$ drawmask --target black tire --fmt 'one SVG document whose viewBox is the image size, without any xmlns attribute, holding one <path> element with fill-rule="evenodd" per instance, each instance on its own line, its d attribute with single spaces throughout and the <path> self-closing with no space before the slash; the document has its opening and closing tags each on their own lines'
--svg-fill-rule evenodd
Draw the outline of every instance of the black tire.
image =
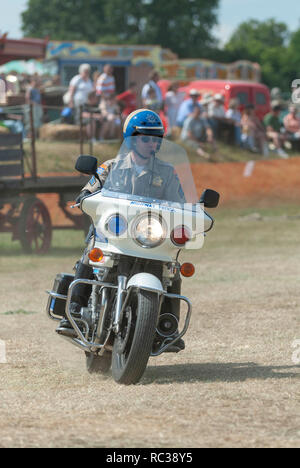
<svg viewBox="0 0 300 468">
<path fill-rule="evenodd" d="M 92 353 L 86 352 L 86 365 L 87 369 L 90 374 L 98 373 L 103 374 L 107 374 L 111 368 L 112 356 L 111 352 L 107 351 L 105 351 L 103 355 L 99 356 Z"/>
<path fill-rule="evenodd" d="M 43 202 L 36 198 L 29 198 L 24 203 L 20 216 L 18 226 L 19 238 L 24 251 L 27 253 L 44 254 L 49 250 L 51 244 L 52 234 L 52 230 L 51 219 L 47 208 Z"/>
<path fill-rule="evenodd" d="M 115 338 L 113 347 L 112 358 L 112 376 L 117 383 L 128 385 L 137 383 L 144 373 L 151 353 L 158 317 L 158 294 L 146 291 L 142 291 L 138 292 L 132 291 L 132 294 L 129 306 L 130 310 L 126 309 L 121 327 L 121 333 Z"/>
</svg>

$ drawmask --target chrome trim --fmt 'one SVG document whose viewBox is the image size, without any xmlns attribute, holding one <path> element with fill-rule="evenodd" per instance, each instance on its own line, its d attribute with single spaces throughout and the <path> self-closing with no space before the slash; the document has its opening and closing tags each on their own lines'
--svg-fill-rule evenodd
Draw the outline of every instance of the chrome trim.
<svg viewBox="0 0 300 468">
<path fill-rule="evenodd" d="M 100 349 L 104 347 L 106 343 L 100 344 L 90 341 L 89 342 L 87 338 L 89 329 L 88 331 L 87 329 L 86 338 L 82 333 L 77 325 L 75 320 L 72 316 L 69 309 L 70 309 L 71 298 L 73 289 L 76 285 L 81 283 L 90 285 L 103 286 L 115 289 L 119 288 L 115 285 L 101 281 L 92 280 L 84 279 L 79 279 L 72 282 L 69 287 L 65 311 L 67 319 L 68 319 L 76 332 L 79 338 L 70 338 L 71 341 L 76 345 L 83 347 L 82 349 L 87 349 L 91 351 L 91 348 L 95 347 L 96 349 Z M 109 336 L 108 333 L 107 340 Z"/>
<path fill-rule="evenodd" d="M 170 339 L 166 338 L 157 352 L 151 354 L 151 356 L 157 356 L 161 354 L 178 341 L 186 332 L 189 326 L 192 309 L 192 303 L 187 297 L 176 294 L 168 293 L 166 291 L 154 289 L 144 286 L 130 286 L 127 290 L 123 288 L 125 281 L 123 276 L 120 276 L 119 286 L 101 281 L 82 279 L 75 280 L 70 284 L 68 294 L 66 301 L 66 308 L 65 310 L 66 316 L 72 325 L 78 336 L 77 338 L 73 338 L 60 335 L 62 337 L 83 350 L 92 352 L 98 350 L 102 350 L 105 346 L 108 340 L 110 334 L 108 332 L 105 342 L 101 344 L 94 342 L 88 341 L 88 325 L 85 323 L 87 327 L 86 338 L 77 325 L 69 310 L 73 288 L 78 284 L 82 283 L 91 285 L 102 286 L 106 288 L 118 289 L 122 296 L 125 291 L 127 294 L 124 303 L 119 299 L 118 309 L 115 311 L 119 310 L 118 315 L 116 314 L 115 318 L 119 317 L 120 320 L 129 300 L 132 289 L 138 290 L 143 290 L 153 292 L 159 295 L 159 304 L 158 312 L 159 314 L 164 297 L 167 297 L 184 301 L 188 307 L 186 314 L 184 326 L 181 332 L 177 335 L 175 339 L 170 342 L 165 343 Z M 53 297 L 57 296 L 57 293 L 47 291 L 49 295 Z M 49 316 L 55 320 L 62 320 L 56 318 Z M 115 324 L 117 325 L 116 319 Z"/>
<path fill-rule="evenodd" d="M 127 277 L 119 274 L 118 279 L 118 286 L 117 297 L 117 301 L 114 319 L 113 324 L 113 329 L 117 335 L 118 332 L 119 334 L 120 329 L 120 325 L 122 318 L 122 313 L 124 309 L 122 306 L 122 301 L 124 292 L 126 292 L 126 287 Z"/>
</svg>

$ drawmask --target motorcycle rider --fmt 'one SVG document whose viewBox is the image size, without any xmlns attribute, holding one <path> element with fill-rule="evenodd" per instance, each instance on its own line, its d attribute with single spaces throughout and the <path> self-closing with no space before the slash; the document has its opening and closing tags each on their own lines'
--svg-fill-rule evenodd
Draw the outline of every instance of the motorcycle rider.
<svg viewBox="0 0 300 468">
<path fill-rule="evenodd" d="M 122 193 L 143 195 L 149 197 L 182 203 L 185 202 L 183 191 L 178 177 L 173 166 L 155 157 L 160 148 L 164 134 L 164 129 L 161 119 L 154 111 L 146 109 L 140 109 L 131 113 L 125 121 L 123 129 L 123 136 L 129 151 L 125 157 L 118 156 L 114 159 L 108 160 L 98 168 L 98 179 L 93 176 L 83 189 L 77 198 L 75 203 L 80 203 L 87 196 L 100 190 L 105 182 L 105 187 Z M 87 302 L 91 289 L 89 285 L 79 284 L 73 290 L 70 307 L 72 315 L 80 319 L 81 308 L 87 306 Z M 77 264 L 75 279 L 93 279 L 93 269 L 89 264 L 88 254 L 94 243 L 93 226 L 91 235 L 81 261 Z M 67 318 L 63 318 L 56 332 L 73 337 L 77 335 Z M 179 274 L 172 286 L 172 293 L 180 294 L 181 286 L 181 280 Z M 179 319 L 179 301 L 175 301 L 171 312 Z M 183 339 L 177 341 L 175 352 L 185 348 Z"/>
</svg>

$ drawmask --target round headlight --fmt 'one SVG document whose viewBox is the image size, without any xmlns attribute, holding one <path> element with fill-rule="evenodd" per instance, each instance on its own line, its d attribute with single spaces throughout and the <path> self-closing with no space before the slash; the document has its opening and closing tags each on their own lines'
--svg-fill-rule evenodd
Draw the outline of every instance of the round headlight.
<svg viewBox="0 0 300 468">
<path fill-rule="evenodd" d="M 166 229 L 163 223 L 163 220 L 157 216 L 152 214 L 145 214 L 137 219 L 133 226 L 133 232 L 132 232 L 134 240 L 143 247 L 150 248 L 156 247 L 162 243 L 165 239 L 166 235 Z"/>
<path fill-rule="evenodd" d="M 122 235 L 127 229 L 127 222 L 125 218 L 119 214 L 115 214 L 110 216 L 106 222 L 106 227 L 109 232 L 113 235 L 118 236 Z"/>
</svg>

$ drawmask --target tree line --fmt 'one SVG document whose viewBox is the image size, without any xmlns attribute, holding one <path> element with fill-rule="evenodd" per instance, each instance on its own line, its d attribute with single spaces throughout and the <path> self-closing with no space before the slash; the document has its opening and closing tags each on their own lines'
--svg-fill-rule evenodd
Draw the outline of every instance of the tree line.
<svg viewBox="0 0 300 468">
<path fill-rule="evenodd" d="M 118 44 L 151 44 L 169 48 L 181 58 L 206 58 L 226 63 L 242 59 L 258 62 L 262 70 L 262 81 L 270 87 L 279 87 L 284 91 L 289 91 L 291 82 L 300 75 L 300 29 L 291 33 L 286 24 L 271 18 L 265 21 L 250 19 L 240 24 L 224 46 L 220 47 L 213 31 L 218 22 L 218 14 L 219 0 L 169 0 L 165 2 L 157 0 L 101 0 L 57 0 L 28 0 L 27 8 L 22 14 L 22 27 L 25 37 L 49 37 L 54 40 L 80 40 L 95 43 Z"/>
</svg>

